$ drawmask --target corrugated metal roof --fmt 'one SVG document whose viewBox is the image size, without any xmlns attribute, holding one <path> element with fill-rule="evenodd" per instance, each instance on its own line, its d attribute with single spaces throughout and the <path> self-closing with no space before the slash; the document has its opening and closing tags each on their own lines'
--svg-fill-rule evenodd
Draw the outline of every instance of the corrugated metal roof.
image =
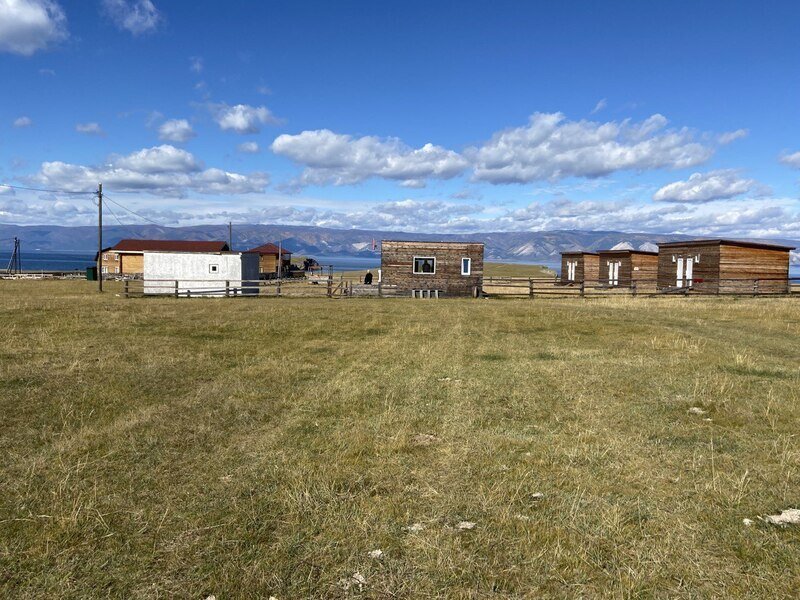
<svg viewBox="0 0 800 600">
<path fill-rule="evenodd" d="M 156 251 L 199 252 L 222 252 L 231 250 L 226 242 L 222 241 L 202 241 L 180 240 L 155 240 L 123 239 L 109 249 L 110 250 L 133 252 Z"/>
<path fill-rule="evenodd" d="M 279 251 L 279 247 L 272 243 L 267 243 L 245 251 L 247 253 L 257 253 L 261 255 L 277 255 Z M 291 254 L 291 252 L 285 249 L 281 249 L 281 254 L 284 255 Z"/>
</svg>

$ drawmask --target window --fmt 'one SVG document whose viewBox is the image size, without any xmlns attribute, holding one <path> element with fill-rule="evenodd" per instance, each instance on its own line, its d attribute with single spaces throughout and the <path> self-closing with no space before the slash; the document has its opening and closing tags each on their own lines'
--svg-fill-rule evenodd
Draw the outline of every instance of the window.
<svg viewBox="0 0 800 600">
<path fill-rule="evenodd" d="M 576 273 L 577 261 L 567 261 L 567 281 L 575 281 Z"/>
<path fill-rule="evenodd" d="M 210 264 L 209 267 L 209 273 L 217 273 L 218 271 L 218 265 L 216 264 Z"/>
<path fill-rule="evenodd" d="M 436 259 L 433 257 L 414 257 L 413 262 L 413 274 L 435 274 L 435 267 Z"/>
<path fill-rule="evenodd" d="M 109 256 L 106 252 L 106 254 L 103 254 L 103 261 L 107 261 L 109 260 Z"/>
<path fill-rule="evenodd" d="M 119 261 L 119 254 L 115 253 L 113 255 L 113 260 L 115 261 Z"/>
<path fill-rule="evenodd" d="M 467 276 L 471 274 L 471 258 L 462 258 L 461 263 L 461 275 Z"/>
<path fill-rule="evenodd" d="M 378 283 L 381 283 L 382 281 L 382 269 L 378 269 L 377 274 L 378 272 L 378 280 L 377 278 Z"/>
<path fill-rule="evenodd" d="M 115 266 L 114 268 L 114 272 L 115 274 L 119 274 L 120 270 L 118 266 Z"/>
<path fill-rule="evenodd" d="M 103 274 L 107 274 L 108 272 L 108 268 L 107 266 L 103 266 L 101 267 L 101 271 Z"/>
</svg>

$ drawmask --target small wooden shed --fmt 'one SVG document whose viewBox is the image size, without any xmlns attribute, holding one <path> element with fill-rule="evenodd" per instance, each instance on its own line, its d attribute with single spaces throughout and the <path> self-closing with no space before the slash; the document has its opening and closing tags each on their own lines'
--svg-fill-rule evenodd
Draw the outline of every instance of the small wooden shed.
<svg viewBox="0 0 800 600">
<path fill-rule="evenodd" d="M 400 295 L 406 294 L 425 297 L 454 296 L 476 296 L 481 292 L 483 283 L 483 266 L 484 244 L 467 242 L 441 242 L 385 240 L 381 242 L 381 283 L 386 286 L 394 286 Z"/>
<path fill-rule="evenodd" d="M 577 251 L 573 252 L 563 252 L 561 262 L 561 276 L 560 280 L 562 284 L 579 283 L 597 284 L 599 276 L 599 258 L 598 253 L 582 251 Z"/>
<path fill-rule="evenodd" d="M 267 243 L 246 251 L 246 253 L 253 253 L 259 255 L 259 273 L 266 278 L 278 275 L 278 256 L 281 255 L 281 274 L 289 271 L 291 263 L 291 252 L 272 243 Z"/>
<path fill-rule="evenodd" d="M 689 288 L 693 292 L 712 294 L 755 294 L 786 293 L 790 290 L 789 274 L 790 252 L 794 247 L 754 242 L 720 239 L 707 239 L 665 243 L 659 245 L 658 288 L 665 291 Z"/>
<path fill-rule="evenodd" d="M 599 266 L 599 282 L 600 286 L 617 287 L 632 287 L 635 283 L 636 291 L 655 291 L 656 287 L 658 268 L 658 253 L 639 250 L 602 250 L 598 252 Z"/>
</svg>

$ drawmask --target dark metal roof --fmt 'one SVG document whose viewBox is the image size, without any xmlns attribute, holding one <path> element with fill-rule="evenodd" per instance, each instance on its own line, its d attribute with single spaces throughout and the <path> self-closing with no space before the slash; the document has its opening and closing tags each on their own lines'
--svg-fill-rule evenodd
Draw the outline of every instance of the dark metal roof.
<svg viewBox="0 0 800 600">
<path fill-rule="evenodd" d="M 231 250 L 226 242 L 221 241 L 154 240 L 124 239 L 108 249 L 129 252 L 160 251 L 191 252 L 223 252 Z"/>
<path fill-rule="evenodd" d="M 279 247 L 272 243 L 268 243 L 261 245 L 245 251 L 247 253 L 257 253 L 260 255 L 278 255 L 279 251 Z M 285 249 L 281 248 L 280 251 L 282 255 L 291 255 L 291 252 Z"/>
<path fill-rule="evenodd" d="M 657 256 L 659 252 L 645 251 L 642 250 L 620 249 L 615 250 L 611 249 L 606 249 L 604 250 L 598 250 L 598 254 L 603 253 L 620 253 L 637 254 Z"/>
<path fill-rule="evenodd" d="M 717 245 L 729 245 L 745 247 L 779 250 L 794 250 L 794 247 L 782 245 L 742 240 L 722 239 L 699 239 L 695 240 L 689 240 L 657 244 L 661 247 L 668 248 L 682 246 L 690 246 L 702 245 L 706 246 Z"/>
<path fill-rule="evenodd" d="M 575 250 L 577 251 L 565 251 L 560 253 L 563 255 L 595 255 L 599 254 L 597 252 L 587 251 L 581 251 Z"/>
</svg>

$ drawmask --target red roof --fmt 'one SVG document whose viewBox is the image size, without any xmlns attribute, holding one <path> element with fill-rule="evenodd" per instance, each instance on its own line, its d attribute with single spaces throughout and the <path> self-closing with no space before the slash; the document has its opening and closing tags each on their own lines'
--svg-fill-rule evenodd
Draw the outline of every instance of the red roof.
<svg viewBox="0 0 800 600">
<path fill-rule="evenodd" d="M 260 246 L 251 249 L 246 251 L 248 253 L 257 253 L 260 255 L 278 255 L 280 249 L 275 244 L 271 243 L 267 243 Z M 285 249 L 281 249 L 280 251 L 282 255 L 289 255 L 292 253 Z"/>
<path fill-rule="evenodd" d="M 221 241 L 197 241 L 175 240 L 153 240 L 123 239 L 108 250 L 112 250 L 132 252 L 155 251 L 196 252 L 222 252 L 230 250 L 227 242 Z"/>
</svg>

